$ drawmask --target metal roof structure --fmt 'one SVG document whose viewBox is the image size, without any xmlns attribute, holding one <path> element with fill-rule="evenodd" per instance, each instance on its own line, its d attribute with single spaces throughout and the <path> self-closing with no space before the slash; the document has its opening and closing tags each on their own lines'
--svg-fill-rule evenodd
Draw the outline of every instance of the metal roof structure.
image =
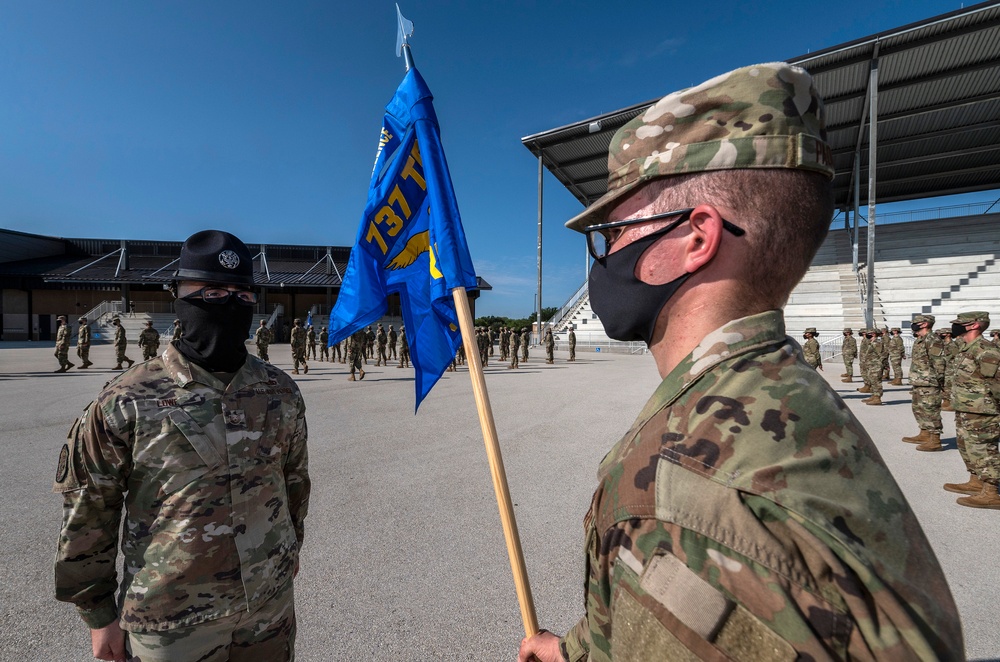
<svg viewBox="0 0 1000 662">
<path fill-rule="evenodd" d="M 837 208 L 845 209 L 853 206 L 857 187 L 861 204 L 869 203 L 869 113 L 877 117 L 875 200 L 881 203 L 1000 188 L 1000 3 L 994 0 L 788 60 L 810 71 L 826 103 L 828 139 L 834 155 L 836 170 L 834 189 Z M 656 99 L 617 111 L 522 138 L 522 142 L 583 205 L 589 205 L 607 191 L 607 150 L 614 132 L 654 103 Z"/>
</svg>

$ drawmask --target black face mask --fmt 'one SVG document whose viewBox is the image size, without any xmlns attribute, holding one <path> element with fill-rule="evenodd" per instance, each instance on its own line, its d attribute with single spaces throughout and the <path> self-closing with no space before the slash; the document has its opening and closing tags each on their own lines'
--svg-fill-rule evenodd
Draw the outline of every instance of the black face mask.
<svg viewBox="0 0 1000 662">
<path fill-rule="evenodd" d="M 911 330 L 915 336 L 918 333 L 921 328 L 920 324 L 911 324 L 910 326 Z"/>
<path fill-rule="evenodd" d="M 214 304 L 199 300 L 176 299 L 175 311 L 185 333 L 175 344 L 178 350 L 192 362 L 211 372 L 236 372 L 246 360 L 247 353 L 245 342 L 249 335 L 249 329 L 253 316 L 253 307 L 238 303 L 234 295 L 225 304 Z"/>
<path fill-rule="evenodd" d="M 692 274 L 686 273 L 667 283 L 659 285 L 649 285 L 635 277 L 635 267 L 644 252 L 672 227 L 668 226 L 664 230 L 652 233 L 615 252 L 595 261 L 589 276 L 589 290 L 591 306 L 603 324 L 606 334 L 611 338 L 623 341 L 643 340 L 646 344 L 650 344 L 656 322 L 663 307 L 679 288 Z"/>
<path fill-rule="evenodd" d="M 958 338 L 966 333 L 966 328 L 964 325 L 956 324 L 952 324 L 951 330 L 951 334 L 953 338 Z"/>
</svg>

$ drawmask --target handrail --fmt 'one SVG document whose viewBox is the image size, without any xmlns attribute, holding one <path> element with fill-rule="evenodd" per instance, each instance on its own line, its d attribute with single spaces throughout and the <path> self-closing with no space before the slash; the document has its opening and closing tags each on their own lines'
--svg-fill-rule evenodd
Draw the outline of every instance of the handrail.
<svg viewBox="0 0 1000 662">
<path fill-rule="evenodd" d="M 276 321 L 279 316 L 283 314 L 284 309 L 282 304 L 277 304 L 274 309 L 266 324 L 267 328 L 272 328 Z"/>
<path fill-rule="evenodd" d="M 581 286 L 570 298 L 567 303 L 562 306 L 546 323 L 554 328 L 561 324 L 565 316 L 569 314 L 574 307 L 588 290 L 588 281 L 585 281 Z"/>
</svg>

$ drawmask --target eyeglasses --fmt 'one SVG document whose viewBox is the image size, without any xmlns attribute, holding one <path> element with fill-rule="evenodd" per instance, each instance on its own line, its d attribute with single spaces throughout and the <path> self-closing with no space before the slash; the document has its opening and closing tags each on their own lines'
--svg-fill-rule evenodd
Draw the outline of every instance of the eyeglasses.
<svg viewBox="0 0 1000 662">
<path fill-rule="evenodd" d="M 246 290 L 230 290 L 225 288 L 215 287 L 204 287 L 197 291 L 180 298 L 187 300 L 195 300 L 199 299 L 208 303 L 221 305 L 227 303 L 231 296 L 235 296 L 238 303 L 247 306 L 251 306 L 257 304 L 257 293 Z"/>
<path fill-rule="evenodd" d="M 614 229 L 671 217 L 680 216 L 677 220 L 658 230 L 649 234 L 645 238 L 661 236 L 671 231 L 689 219 L 695 208 L 687 208 L 649 216 L 618 221 L 595 225 L 586 228 L 586 235 L 590 254 L 596 260 L 602 259 L 608 255 L 612 246 L 620 234 L 609 232 Z M 723 227 L 735 236 L 739 237 L 745 235 L 745 230 L 723 219 Z"/>
</svg>

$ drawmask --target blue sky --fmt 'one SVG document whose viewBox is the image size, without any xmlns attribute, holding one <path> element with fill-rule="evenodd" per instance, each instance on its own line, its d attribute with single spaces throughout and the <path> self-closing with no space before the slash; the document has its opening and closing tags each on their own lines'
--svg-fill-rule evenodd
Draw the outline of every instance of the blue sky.
<svg viewBox="0 0 1000 662">
<path fill-rule="evenodd" d="M 3 0 L 0 11 L 0 227 L 59 236 L 178 240 L 207 227 L 229 230 L 249 242 L 351 245 L 363 207 L 383 110 L 403 75 L 403 62 L 395 56 L 395 10 L 392 2 L 11 2 Z M 730 3 L 630 2 L 457 2 L 404 0 L 400 8 L 416 26 L 412 42 L 416 63 L 435 96 L 443 140 L 477 272 L 495 286 L 479 302 L 476 312 L 521 317 L 533 308 L 536 277 L 537 164 L 520 137 L 651 99 L 744 64 L 785 59 L 960 8 L 958 3 L 925 0 L 819 3 L 750 0 Z M 584 280 L 583 238 L 561 227 L 581 206 L 549 175 L 545 183 L 544 305 L 560 307 Z M 995 199 L 995 193 L 961 197 L 961 201 Z M 945 203 L 922 201 L 910 207 Z"/>
</svg>

